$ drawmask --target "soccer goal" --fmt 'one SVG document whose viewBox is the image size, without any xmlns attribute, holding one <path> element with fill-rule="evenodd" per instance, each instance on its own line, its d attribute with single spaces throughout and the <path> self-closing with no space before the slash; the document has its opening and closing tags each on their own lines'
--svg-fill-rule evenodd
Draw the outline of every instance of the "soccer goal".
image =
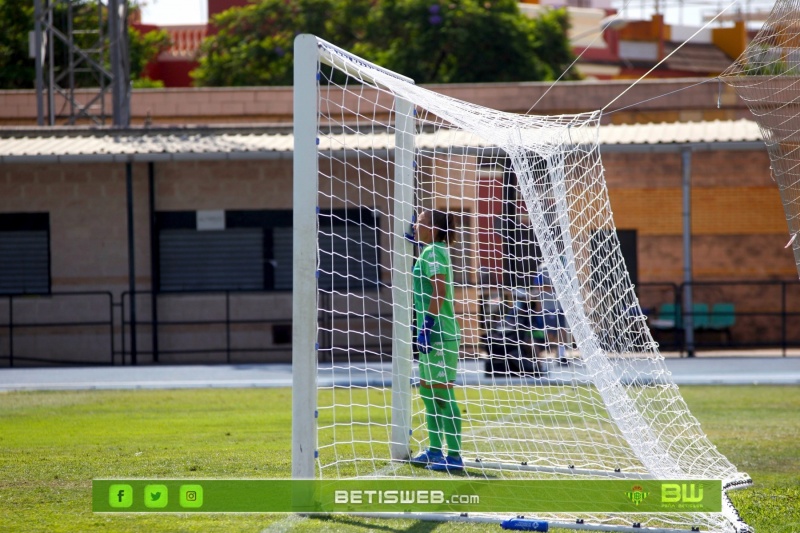
<svg viewBox="0 0 800 533">
<path fill-rule="evenodd" d="M 410 466 L 407 460 L 427 445 L 412 326 L 412 269 L 418 249 L 408 236 L 416 211 L 433 208 L 453 213 L 458 223 L 458 241 L 451 245 L 455 305 L 462 332 L 456 394 L 462 413 L 462 453 L 468 475 L 505 479 L 719 479 L 726 490 L 751 483 L 710 442 L 686 406 L 652 338 L 623 261 L 609 203 L 598 144 L 600 112 L 565 116 L 514 115 L 477 106 L 416 86 L 412 80 L 368 62 L 309 34 L 295 40 L 294 131 L 293 476 L 297 478 L 417 478 L 449 475 Z M 535 518 L 573 529 L 652 531 L 694 530 L 728 532 L 748 530 L 726 498 L 722 513 L 544 514 Z"/>
</svg>

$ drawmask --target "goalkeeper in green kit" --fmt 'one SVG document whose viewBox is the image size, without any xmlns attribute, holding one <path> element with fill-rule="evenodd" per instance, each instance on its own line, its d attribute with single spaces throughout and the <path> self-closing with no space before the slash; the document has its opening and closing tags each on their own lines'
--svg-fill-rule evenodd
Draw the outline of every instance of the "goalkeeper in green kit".
<svg viewBox="0 0 800 533">
<path fill-rule="evenodd" d="M 429 442 L 429 448 L 411 460 L 411 464 L 437 471 L 463 471 L 463 461 L 461 457 L 461 412 L 455 398 L 455 385 L 460 339 L 460 328 L 455 316 L 453 292 L 453 275 L 448 246 L 455 234 L 453 214 L 431 209 L 422 213 L 418 218 L 416 226 L 416 238 L 419 244 L 424 247 L 413 269 L 414 306 L 418 336 L 417 341 L 419 353 L 420 392 L 425 408 Z M 443 453 L 443 439 L 447 447 L 447 453 Z"/>
</svg>

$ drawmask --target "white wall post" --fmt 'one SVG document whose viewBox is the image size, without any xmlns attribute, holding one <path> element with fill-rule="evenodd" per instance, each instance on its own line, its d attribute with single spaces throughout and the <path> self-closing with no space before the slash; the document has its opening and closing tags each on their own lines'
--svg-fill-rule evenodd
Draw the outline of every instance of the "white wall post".
<svg viewBox="0 0 800 533">
<path fill-rule="evenodd" d="M 317 133 L 318 107 L 317 81 L 318 65 L 317 37 L 303 33 L 294 39 L 294 105 L 293 202 L 293 296 L 292 359 L 293 384 L 292 397 L 292 479 L 310 479 L 315 478 L 316 440 L 317 348 L 317 283 L 316 279 L 317 261 L 317 202 L 318 180 Z"/>
<path fill-rule="evenodd" d="M 406 460 L 411 456 L 410 444 L 412 400 L 411 378 L 412 372 L 412 345 L 411 326 L 413 318 L 412 301 L 412 272 L 414 251 L 413 246 L 405 237 L 414 214 L 415 106 L 405 99 L 395 98 L 395 116 L 394 185 L 392 265 L 393 329 L 392 362 L 392 418 L 391 455 L 394 460 Z"/>
</svg>

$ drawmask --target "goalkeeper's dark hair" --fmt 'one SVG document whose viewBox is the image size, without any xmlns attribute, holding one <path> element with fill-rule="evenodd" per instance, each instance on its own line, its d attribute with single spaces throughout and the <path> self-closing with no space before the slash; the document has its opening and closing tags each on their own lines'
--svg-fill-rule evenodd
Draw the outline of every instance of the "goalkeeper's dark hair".
<svg viewBox="0 0 800 533">
<path fill-rule="evenodd" d="M 434 209 L 430 211 L 431 215 L 431 223 L 434 242 L 444 242 L 451 245 L 456 239 L 456 228 L 455 217 L 452 213 Z"/>
</svg>

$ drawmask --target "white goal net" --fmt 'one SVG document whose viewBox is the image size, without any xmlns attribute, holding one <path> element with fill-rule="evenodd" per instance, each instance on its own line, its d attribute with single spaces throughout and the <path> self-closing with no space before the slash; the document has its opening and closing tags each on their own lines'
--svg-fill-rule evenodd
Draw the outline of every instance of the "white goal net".
<svg viewBox="0 0 800 533">
<path fill-rule="evenodd" d="M 503 113 L 440 95 L 309 35 L 298 36 L 295 46 L 294 369 L 293 476 L 327 478 L 448 476 L 409 465 L 407 459 L 428 447 L 424 407 L 420 397 L 413 328 L 411 271 L 420 249 L 407 238 L 415 214 L 429 208 L 453 213 L 459 238 L 450 247 L 456 313 L 462 330 L 455 394 L 461 413 L 461 452 L 468 475 L 512 479 L 548 479 L 564 477 L 651 479 L 721 479 L 726 489 L 749 483 L 749 479 L 716 450 L 687 408 L 653 340 L 626 269 L 613 221 L 598 144 L 599 112 L 565 116 L 534 116 Z M 723 513 L 675 513 L 624 515 L 541 515 L 536 518 L 574 526 L 678 529 L 729 532 L 747 529 L 727 502 Z"/>
<path fill-rule="evenodd" d="M 762 132 L 770 158 L 772 175 L 779 188 L 790 235 L 788 247 L 792 247 L 798 271 L 800 275 L 800 3 L 796 0 L 779 0 L 775 4 L 766 21 L 741 55 L 721 76 L 722 80 L 734 88 L 753 114 Z"/>
</svg>

